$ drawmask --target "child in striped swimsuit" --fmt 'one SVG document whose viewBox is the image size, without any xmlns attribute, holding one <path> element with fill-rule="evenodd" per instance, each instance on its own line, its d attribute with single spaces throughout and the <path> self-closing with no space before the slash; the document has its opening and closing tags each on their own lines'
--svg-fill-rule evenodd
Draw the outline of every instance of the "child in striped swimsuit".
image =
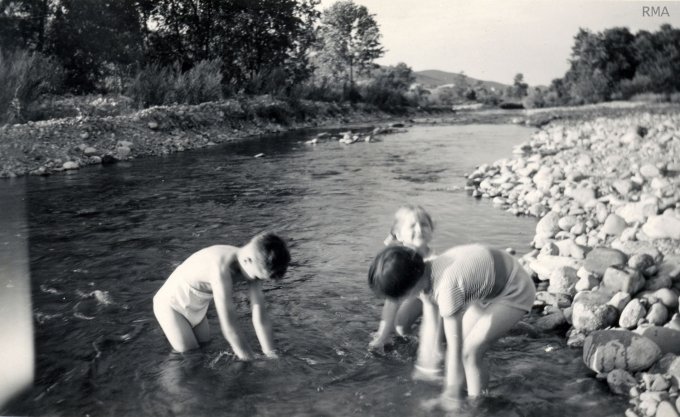
<svg viewBox="0 0 680 417">
<path fill-rule="evenodd" d="M 441 317 L 447 342 L 445 361 L 445 389 L 437 403 L 445 408 L 464 396 L 465 388 L 470 397 L 481 395 L 485 390 L 488 379 L 487 366 L 483 359 L 490 344 L 501 337 L 532 308 L 535 295 L 535 288 L 532 280 L 515 259 L 503 251 L 475 244 L 454 247 L 426 262 L 418 253 L 408 247 L 388 247 L 378 254 L 371 265 L 368 278 L 369 284 L 374 291 L 391 298 L 399 298 L 419 292 L 423 305 L 423 318 L 416 370 L 422 373 L 438 373 L 439 343 L 434 336 L 439 322 L 432 317 Z"/>
</svg>

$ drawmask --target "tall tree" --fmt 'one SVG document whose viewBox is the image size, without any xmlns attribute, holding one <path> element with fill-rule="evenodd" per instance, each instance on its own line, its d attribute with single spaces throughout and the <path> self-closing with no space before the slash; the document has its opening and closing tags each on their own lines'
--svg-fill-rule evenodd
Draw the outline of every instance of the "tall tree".
<svg viewBox="0 0 680 417">
<path fill-rule="evenodd" d="M 43 52 L 48 25 L 58 4 L 57 0 L 0 0 L 0 47 L 4 49 L 25 49 L 31 51 Z"/>
<path fill-rule="evenodd" d="M 331 72 L 335 76 L 344 77 L 349 84 L 350 88 L 353 88 L 355 75 L 367 73 L 375 67 L 374 61 L 385 53 L 380 42 L 381 35 L 378 24 L 365 6 L 355 4 L 352 0 L 343 0 L 335 3 L 323 11 L 322 17 L 319 29 L 319 59 Z"/>
<path fill-rule="evenodd" d="M 68 85 L 77 92 L 91 91 L 102 87 L 101 83 L 108 75 L 118 75 L 117 72 L 135 66 L 142 58 L 143 33 L 140 24 L 139 15 L 133 0 L 124 0 L 104 2 L 100 0 L 61 0 L 56 12 L 49 38 L 50 42 L 49 50 L 59 58 L 66 70 Z"/>
</svg>

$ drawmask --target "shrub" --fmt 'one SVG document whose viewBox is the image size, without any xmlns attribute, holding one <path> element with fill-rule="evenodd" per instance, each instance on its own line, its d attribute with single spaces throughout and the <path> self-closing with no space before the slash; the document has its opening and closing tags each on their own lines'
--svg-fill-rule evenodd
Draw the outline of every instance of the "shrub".
<svg viewBox="0 0 680 417">
<path fill-rule="evenodd" d="M 144 108 L 156 105 L 183 104 L 199 104 L 205 102 L 218 100 L 222 98 L 222 77 L 219 60 L 204 61 L 199 62 L 188 71 L 182 72 L 179 64 L 163 67 L 156 63 L 150 65 L 141 70 L 131 81 L 127 89 L 127 93 L 139 107 Z"/>
<path fill-rule="evenodd" d="M 60 92 L 64 78 L 64 71 L 56 61 L 39 53 L 31 53 L 20 50 L 12 52 L 4 52 L 0 50 L 0 122 L 21 122 L 26 120 L 28 109 L 44 94 Z"/>
</svg>

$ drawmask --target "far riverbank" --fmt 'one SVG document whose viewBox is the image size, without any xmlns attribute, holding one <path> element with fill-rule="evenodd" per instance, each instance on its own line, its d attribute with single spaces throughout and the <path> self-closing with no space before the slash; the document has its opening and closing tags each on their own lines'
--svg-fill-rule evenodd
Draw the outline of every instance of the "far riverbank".
<svg viewBox="0 0 680 417">
<path fill-rule="evenodd" d="M 609 103 L 593 106 L 532 110 L 509 110 L 491 109 L 454 112 L 451 108 L 420 109 L 407 108 L 394 112 L 386 112 L 370 106 L 314 102 L 298 102 L 294 105 L 267 96 L 213 102 L 192 106 L 182 105 L 154 107 L 126 114 L 112 115 L 94 115 L 71 117 L 4 126 L 0 130 L 0 178 L 10 178 L 26 175 L 49 175 L 56 172 L 77 169 L 88 165 L 105 164 L 142 157 L 159 156 L 191 149 L 202 148 L 259 135 L 305 128 L 351 127 L 355 125 L 423 124 L 488 124 L 509 123 L 540 126 L 556 119 L 587 118 L 599 115 L 626 114 L 644 106 L 649 111 L 666 111 L 670 105 L 650 105 L 642 103 Z M 108 104 L 107 100 L 99 99 L 102 107 Z"/>
</svg>

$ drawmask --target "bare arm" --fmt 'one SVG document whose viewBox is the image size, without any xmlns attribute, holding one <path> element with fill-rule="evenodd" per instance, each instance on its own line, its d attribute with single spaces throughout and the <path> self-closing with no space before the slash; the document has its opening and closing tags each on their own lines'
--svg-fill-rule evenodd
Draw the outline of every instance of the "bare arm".
<svg viewBox="0 0 680 417">
<path fill-rule="evenodd" d="M 439 372 L 439 364 L 441 359 L 440 344 L 440 319 L 438 307 L 426 296 L 421 296 L 420 298 L 423 304 L 423 315 L 419 335 L 420 345 L 419 345 L 415 376 L 419 379 L 433 379 Z"/>
<path fill-rule="evenodd" d="M 443 319 L 445 333 L 447 341 L 446 364 L 446 370 L 445 389 L 443 395 L 445 398 L 456 399 L 462 398 L 464 394 L 465 382 L 465 372 L 462 359 L 463 336 L 462 331 L 462 319 L 463 313 L 461 310 L 452 317 L 447 317 Z"/>
<path fill-rule="evenodd" d="M 378 348 L 383 348 L 385 344 L 387 344 L 391 337 L 395 329 L 395 318 L 400 305 L 400 301 L 387 298 L 385 301 L 382 311 L 381 320 L 377 334 L 369 344 L 369 348 L 373 349 Z"/>
<path fill-rule="evenodd" d="M 277 356 L 274 349 L 273 342 L 273 336 L 271 322 L 265 308 L 264 294 L 263 293 L 260 282 L 256 281 L 249 282 L 249 288 L 252 313 L 252 322 L 263 352 L 267 357 L 276 358 Z"/>
<path fill-rule="evenodd" d="M 232 290 L 231 275 L 223 273 L 218 273 L 219 276 L 211 281 L 215 304 L 219 319 L 222 332 L 225 338 L 231 346 L 235 354 L 242 360 L 248 360 L 252 359 L 254 355 L 252 350 L 245 339 L 238 323 L 237 317 L 232 298 Z"/>
</svg>

